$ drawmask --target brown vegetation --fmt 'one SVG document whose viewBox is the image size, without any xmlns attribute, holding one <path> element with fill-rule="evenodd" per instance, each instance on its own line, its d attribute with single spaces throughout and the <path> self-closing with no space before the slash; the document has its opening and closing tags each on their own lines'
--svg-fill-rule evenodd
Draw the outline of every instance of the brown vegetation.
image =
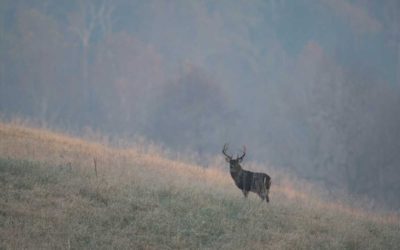
<svg viewBox="0 0 400 250">
<path fill-rule="evenodd" d="M 386 216 L 364 212 L 342 204 L 322 201 L 309 185 L 303 184 L 272 168 L 267 171 L 277 180 L 271 190 L 271 202 L 268 207 L 253 195 L 244 200 L 240 191 L 233 187 L 228 171 L 222 161 L 216 160 L 214 165 L 206 169 L 195 165 L 168 159 L 160 153 L 145 152 L 138 146 L 134 148 L 116 148 L 38 129 L 33 129 L 11 124 L 0 124 L 0 249 L 112 249 L 196 249 L 200 248 L 243 249 L 394 249 L 400 245 L 400 221 L 396 215 Z M 96 161 L 97 177 L 94 168 L 94 157 Z M 250 164 L 250 168 L 258 168 Z"/>
</svg>

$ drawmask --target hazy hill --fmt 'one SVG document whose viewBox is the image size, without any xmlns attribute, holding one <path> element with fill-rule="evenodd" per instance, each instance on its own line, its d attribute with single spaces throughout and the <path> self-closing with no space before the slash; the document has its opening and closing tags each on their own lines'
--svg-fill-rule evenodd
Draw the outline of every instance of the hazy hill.
<svg viewBox="0 0 400 250">
<path fill-rule="evenodd" d="M 368 213 L 340 204 L 324 201 L 314 194 L 311 185 L 303 184 L 271 168 L 269 172 L 273 179 L 270 204 L 263 203 L 253 194 L 246 200 L 233 184 L 226 165 L 218 160 L 207 169 L 191 164 L 168 159 L 152 147 L 117 148 L 47 131 L 0 123 L 0 249 L 295 249 L 397 249 L 400 244 L 400 221 L 396 215 L 381 215 Z M 254 165 L 244 163 L 250 170 Z"/>
</svg>

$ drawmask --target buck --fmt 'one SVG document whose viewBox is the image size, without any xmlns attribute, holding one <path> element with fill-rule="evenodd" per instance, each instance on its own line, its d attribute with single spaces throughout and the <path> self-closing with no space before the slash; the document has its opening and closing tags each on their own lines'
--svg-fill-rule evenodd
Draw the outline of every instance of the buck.
<svg viewBox="0 0 400 250">
<path fill-rule="evenodd" d="M 225 157 L 226 161 L 230 164 L 230 173 L 237 187 L 242 190 L 244 196 L 246 199 L 249 192 L 253 192 L 257 194 L 262 200 L 266 200 L 266 202 L 269 202 L 269 191 L 271 184 L 271 177 L 264 173 L 258 173 L 249 171 L 242 169 L 240 164 L 243 160 L 246 154 L 246 148 L 247 147 L 243 146 L 243 154 L 235 159 L 231 156 L 227 154 L 228 146 L 226 143 L 223 148 L 222 152 Z"/>
</svg>

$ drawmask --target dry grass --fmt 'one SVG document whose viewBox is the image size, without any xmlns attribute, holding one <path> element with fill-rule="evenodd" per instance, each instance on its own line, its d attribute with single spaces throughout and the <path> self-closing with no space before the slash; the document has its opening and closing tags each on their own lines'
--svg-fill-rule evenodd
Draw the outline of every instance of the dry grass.
<svg viewBox="0 0 400 250">
<path fill-rule="evenodd" d="M 233 184 L 223 162 L 216 160 L 214 166 L 206 169 L 190 164 L 168 159 L 160 153 L 150 152 L 139 147 L 129 148 L 116 148 L 38 129 L 0 123 L 0 249 L 217 249 L 396 249 L 400 244 L 400 222 L 397 215 L 388 216 L 373 214 L 341 204 L 321 201 L 311 185 L 297 181 L 274 169 L 268 171 L 274 177 L 270 204 L 261 203 L 254 194 L 245 200 Z M 97 178 L 94 169 L 94 157 L 97 162 Z M 258 167 L 249 163 L 249 169 Z"/>
</svg>

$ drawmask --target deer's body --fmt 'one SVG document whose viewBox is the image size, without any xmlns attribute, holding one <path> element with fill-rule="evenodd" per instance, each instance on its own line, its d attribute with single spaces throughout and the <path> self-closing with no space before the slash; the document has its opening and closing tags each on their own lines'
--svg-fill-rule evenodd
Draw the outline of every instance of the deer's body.
<svg viewBox="0 0 400 250">
<path fill-rule="evenodd" d="M 230 163 L 230 173 L 233 179 L 236 186 L 241 190 L 246 198 L 249 192 L 253 192 L 259 195 L 260 198 L 269 202 L 269 191 L 271 183 L 271 177 L 264 173 L 253 172 L 242 169 L 240 163 L 243 159 L 245 155 L 245 149 L 242 156 L 234 159 L 230 156 L 226 154 L 227 146 L 226 144 L 223 149 L 223 153 L 226 157 L 226 161 Z"/>
</svg>

